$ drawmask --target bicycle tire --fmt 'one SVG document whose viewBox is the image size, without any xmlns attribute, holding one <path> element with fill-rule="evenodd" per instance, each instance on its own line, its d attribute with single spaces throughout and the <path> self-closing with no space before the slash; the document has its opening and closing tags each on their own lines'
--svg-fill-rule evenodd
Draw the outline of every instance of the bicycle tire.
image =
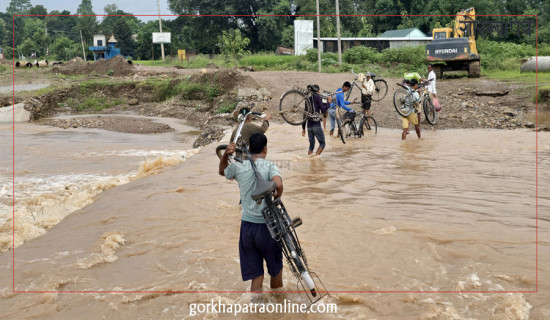
<svg viewBox="0 0 550 320">
<path fill-rule="evenodd" d="M 362 129 L 363 136 L 375 136 L 377 133 L 377 124 L 375 119 L 371 116 L 366 116 L 361 119 L 360 128 L 361 131 Z"/>
<path fill-rule="evenodd" d="M 379 101 L 383 99 L 387 94 L 388 90 L 388 86 L 386 81 L 383 79 L 375 79 L 374 81 L 373 79 L 375 86 L 375 90 L 372 95 L 372 101 Z"/>
<path fill-rule="evenodd" d="M 311 104 L 309 102 L 306 95 L 300 91 L 296 90 L 289 90 L 284 93 L 281 97 L 279 107 L 280 113 L 283 119 L 288 123 L 292 125 L 300 125 L 304 123 L 307 118 L 306 114 L 312 112 Z"/>
<path fill-rule="evenodd" d="M 423 109 L 426 119 L 427 122 L 432 125 L 435 125 L 437 121 L 437 113 L 431 99 L 429 97 L 424 100 L 423 105 Z"/>
<path fill-rule="evenodd" d="M 362 117 L 358 116 L 356 116 L 354 122 L 355 135 L 359 138 L 361 138 L 363 135 L 363 131 L 361 126 L 362 124 Z"/>
<path fill-rule="evenodd" d="M 297 272 L 297 276 L 301 277 L 304 282 L 314 297 L 317 295 L 316 291 L 316 287 L 315 283 L 309 274 L 305 261 L 303 261 L 303 253 L 301 252 L 301 248 L 297 245 L 297 241 L 292 233 L 288 232 L 282 237 L 285 244 L 286 249 L 288 252 L 288 256 L 291 259 L 287 259 L 289 263 L 293 264 L 292 268 Z M 294 251 L 294 254 L 291 253 Z"/>
<path fill-rule="evenodd" d="M 352 133 L 356 132 L 353 129 L 352 121 L 348 119 L 349 120 L 344 121 L 343 123 L 344 133 L 346 137 L 347 138 L 351 137 Z"/>
<path fill-rule="evenodd" d="M 404 111 L 405 101 L 406 98 L 409 93 L 405 89 L 399 88 L 395 91 L 394 95 L 393 100 L 394 107 L 398 114 L 402 116 L 403 117 L 407 117 L 413 112 L 413 108 L 409 108 L 408 111 Z"/>
<path fill-rule="evenodd" d="M 223 144 L 216 147 L 216 154 L 220 160 L 222 158 L 225 151 L 228 146 L 227 144 Z M 239 148 L 236 148 L 235 156 L 240 158 L 244 160 L 248 158 L 244 156 L 244 152 Z"/>
</svg>

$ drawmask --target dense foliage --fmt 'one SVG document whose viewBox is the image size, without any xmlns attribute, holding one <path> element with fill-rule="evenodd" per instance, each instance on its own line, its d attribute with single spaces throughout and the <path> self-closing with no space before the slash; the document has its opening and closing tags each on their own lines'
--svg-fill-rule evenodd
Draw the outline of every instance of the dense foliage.
<svg viewBox="0 0 550 320">
<path fill-rule="evenodd" d="M 191 53 L 216 54 L 233 51 L 228 55 L 238 60 L 245 52 L 260 53 L 272 52 L 279 46 L 292 46 L 294 35 L 293 20 L 298 19 L 316 19 L 307 15 L 316 15 L 315 0 L 238 0 L 229 2 L 224 0 L 168 0 L 170 8 L 173 14 L 209 15 L 230 14 L 243 16 L 218 16 L 214 17 L 182 16 L 170 21 L 163 21 L 163 31 L 172 31 L 172 43 L 165 46 L 166 54 L 174 56 L 179 48 Z M 102 17 L 78 16 L 74 14 L 93 15 L 92 0 L 81 0 L 77 12 L 61 11 L 49 11 L 42 5 L 32 6 L 30 0 L 10 0 L 5 12 L 0 12 L 0 45 L 4 50 L 6 58 L 10 58 L 14 47 L 16 57 L 31 57 L 66 60 L 82 54 L 81 33 L 87 57 L 91 59 L 92 53 L 88 51 L 94 33 L 101 32 L 109 37 L 114 34 L 124 55 L 143 60 L 160 57 L 160 45 L 152 45 L 151 32 L 158 32 L 158 21 L 144 22 L 119 9 L 115 4 L 106 5 L 103 13 L 114 16 Z M 539 56 L 550 47 L 550 1 L 530 0 L 491 0 L 454 2 L 443 0 L 340 0 L 340 15 L 370 15 L 364 16 L 341 16 L 341 36 L 346 37 L 357 37 L 376 36 L 388 30 L 415 27 L 428 34 L 434 26 L 452 26 L 453 14 L 463 9 L 474 6 L 479 15 L 515 14 L 538 15 Z M 520 59 L 534 54 L 535 35 L 519 38 L 512 33 L 507 39 L 478 39 L 480 52 L 484 55 L 482 63 L 483 68 L 498 68 L 507 66 L 507 59 Z M 364 47 L 356 47 L 345 51 L 343 58 L 345 64 L 366 64 L 389 65 L 393 68 L 416 66 L 424 63 L 424 53 L 418 48 L 378 51 Z M 321 37 L 336 37 L 336 20 L 334 16 L 324 16 L 320 19 Z M 320 0 L 320 15 L 330 15 L 335 13 L 334 1 Z M 317 62 L 316 54 L 310 53 L 305 58 L 285 61 L 303 67 L 310 62 Z M 233 43 L 221 40 L 228 35 L 238 35 L 242 40 L 239 49 L 228 49 Z M 323 65 L 331 67 L 338 59 L 334 54 L 325 53 L 322 60 Z M 506 19 L 502 17 L 480 17 L 477 19 Z M 510 19 L 534 19 L 534 17 L 511 17 Z M 429 16 L 425 15 L 448 15 L 444 16 Z"/>
</svg>

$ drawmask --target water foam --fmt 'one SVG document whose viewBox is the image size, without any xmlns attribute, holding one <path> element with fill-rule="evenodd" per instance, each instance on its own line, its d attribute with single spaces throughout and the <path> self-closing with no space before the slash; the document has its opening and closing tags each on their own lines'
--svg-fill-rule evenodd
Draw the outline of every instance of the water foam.
<svg viewBox="0 0 550 320">
<path fill-rule="evenodd" d="M 15 223 L 13 221 L 12 201 L 13 185 L 11 180 L 6 177 L 1 178 L 2 186 L 0 190 L 0 253 L 4 252 L 44 233 L 58 223 L 69 214 L 82 208 L 93 202 L 95 196 L 106 190 L 135 180 L 162 172 L 165 168 L 177 165 L 200 151 L 199 148 L 172 153 L 168 156 L 159 156 L 154 159 L 148 159 L 140 163 L 137 170 L 132 170 L 124 174 L 115 175 L 91 173 L 52 175 L 50 176 L 40 175 L 15 177 Z M 15 233 L 15 243 L 13 243 L 13 233 Z M 15 224 L 15 231 L 12 230 Z"/>
</svg>

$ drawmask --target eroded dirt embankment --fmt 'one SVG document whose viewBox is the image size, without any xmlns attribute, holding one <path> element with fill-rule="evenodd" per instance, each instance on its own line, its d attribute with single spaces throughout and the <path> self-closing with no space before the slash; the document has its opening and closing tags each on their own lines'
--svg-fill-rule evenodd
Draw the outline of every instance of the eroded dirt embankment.
<svg viewBox="0 0 550 320">
<path fill-rule="evenodd" d="M 308 84 L 319 84 L 323 90 L 334 91 L 345 81 L 352 80 L 351 74 L 320 74 L 312 72 L 280 71 L 246 72 L 236 69 L 173 70 L 168 74 L 166 68 L 138 66 L 123 67 L 133 71 L 130 75 L 116 77 L 98 76 L 67 82 L 57 90 L 37 96 L 16 96 L 16 102 L 25 102 L 34 120 L 46 118 L 58 114 L 118 114 L 152 116 L 185 119 L 203 131 L 196 146 L 223 138 L 223 129 L 237 124 L 229 112 L 237 107 L 254 105 L 257 110 L 271 113 L 276 121 L 283 121 L 277 115 L 280 94 L 294 86 L 304 87 Z M 496 129 L 533 128 L 535 105 L 527 85 L 493 80 L 483 78 L 477 79 L 458 78 L 454 79 L 439 79 L 437 83 L 438 95 L 442 107 L 437 124 L 432 126 L 423 121 L 422 130 L 432 130 L 455 128 L 492 128 Z M 43 121 L 47 124 L 65 128 L 86 127 L 140 133 L 152 133 L 165 132 L 171 129 L 128 119 L 128 123 L 122 124 L 111 121 L 106 117 L 96 117 L 88 121 L 72 119 L 61 121 Z M 392 100 L 399 79 L 385 78 L 389 87 L 386 98 L 372 104 L 372 112 L 380 127 L 400 128 L 401 120 L 395 111 Z M 2 97 L 0 101 L 1 106 L 11 105 L 12 95 Z M 539 111 L 549 108 L 543 104 L 539 104 Z M 359 105 L 352 105 L 356 110 L 360 111 Z M 543 130 L 545 125 L 538 123 Z"/>
</svg>

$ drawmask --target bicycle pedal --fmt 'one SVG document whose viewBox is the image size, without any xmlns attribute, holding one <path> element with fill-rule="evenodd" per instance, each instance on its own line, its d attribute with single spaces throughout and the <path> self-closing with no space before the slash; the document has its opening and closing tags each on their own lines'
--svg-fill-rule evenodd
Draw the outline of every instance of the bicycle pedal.
<svg viewBox="0 0 550 320">
<path fill-rule="evenodd" d="M 295 228 L 301 225 L 302 225 L 302 219 L 299 217 L 298 217 L 292 220 L 292 227 Z"/>
</svg>

